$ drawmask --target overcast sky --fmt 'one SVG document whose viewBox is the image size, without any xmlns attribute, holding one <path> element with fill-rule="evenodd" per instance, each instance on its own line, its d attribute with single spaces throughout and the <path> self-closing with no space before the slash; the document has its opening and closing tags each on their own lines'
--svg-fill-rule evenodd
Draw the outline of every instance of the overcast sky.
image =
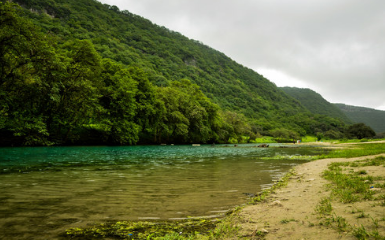
<svg viewBox="0 0 385 240">
<path fill-rule="evenodd" d="M 292 86 L 311 89 L 319 93 L 327 100 L 333 103 L 342 103 L 385 110 L 385 0 L 237 0 L 99 0 L 100 2 L 118 6 L 120 10 L 127 10 L 150 20 L 154 23 L 178 32 L 192 39 L 198 40 L 209 46 L 222 52 L 239 63 L 260 73 L 278 86 Z"/>
</svg>

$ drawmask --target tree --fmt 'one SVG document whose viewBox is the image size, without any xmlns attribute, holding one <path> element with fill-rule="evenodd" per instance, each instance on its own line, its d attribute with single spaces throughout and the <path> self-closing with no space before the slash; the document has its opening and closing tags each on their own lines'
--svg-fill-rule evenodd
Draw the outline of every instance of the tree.
<svg viewBox="0 0 385 240">
<path fill-rule="evenodd" d="M 217 139 L 215 132 L 220 127 L 220 120 L 218 112 L 219 108 L 216 104 L 214 104 L 202 93 L 197 85 L 193 84 L 188 80 L 183 79 L 180 81 L 175 81 L 171 83 L 169 87 L 157 87 L 158 93 L 157 97 L 160 101 L 159 106 L 160 111 L 158 113 L 160 117 L 158 122 L 155 125 L 155 134 L 160 142 L 164 140 L 170 142 L 205 142 Z"/>
<path fill-rule="evenodd" d="M 278 139 L 280 141 L 288 141 L 289 138 L 291 141 L 295 142 L 295 140 L 299 138 L 299 134 L 297 132 L 283 128 L 278 128 L 280 129 L 275 129 L 270 131 L 270 134 L 274 137 Z"/>
<path fill-rule="evenodd" d="M 95 50 L 92 43 L 87 40 L 72 40 L 62 44 L 60 54 L 63 70 L 56 80 L 58 84 L 59 92 L 58 100 L 52 111 L 54 115 L 53 119 L 57 135 L 62 136 L 64 143 L 71 137 L 76 137 L 71 135 L 73 130 L 80 128 L 85 124 L 89 123 L 91 119 L 100 107 L 98 100 L 100 96 L 98 89 L 101 85 L 100 75 L 101 63 L 101 59 L 99 55 Z"/>
<path fill-rule="evenodd" d="M 29 21 L 21 17 L 22 11 L 17 5 L 8 2 L 0 3 L 0 113 L 0 127 L 12 132 L 14 136 L 24 138 L 24 144 L 28 145 L 41 144 L 48 144 L 47 138 L 49 134 L 46 124 L 46 117 L 41 110 L 42 102 L 44 102 L 42 91 L 48 87 L 45 81 L 50 70 L 55 67 L 55 54 L 52 46 L 51 37 L 43 34 Z"/>
<path fill-rule="evenodd" d="M 109 143 L 118 144 L 135 144 L 139 139 L 140 126 L 135 121 L 138 110 L 137 102 L 135 98 L 138 92 L 138 83 L 131 76 L 130 71 L 108 59 L 104 59 L 103 61 L 101 74 L 104 85 L 102 89 L 102 96 L 100 100 L 100 103 L 104 109 L 103 115 L 100 121 L 101 127 L 107 137 Z"/>
<path fill-rule="evenodd" d="M 348 127 L 346 133 L 349 138 L 356 138 L 360 139 L 365 138 L 372 138 L 376 135 L 373 129 L 363 123 L 357 123 Z"/>
</svg>

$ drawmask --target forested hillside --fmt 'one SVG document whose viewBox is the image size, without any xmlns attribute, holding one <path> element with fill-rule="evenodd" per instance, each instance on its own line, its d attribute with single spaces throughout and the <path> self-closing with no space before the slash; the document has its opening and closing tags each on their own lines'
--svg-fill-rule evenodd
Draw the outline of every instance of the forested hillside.
<svg viewBox="0 0 385 240">
<path fill-rule="evenodd" d="M 235 62 L 223 54 L 197 41 L 189 39 L 176 32 L 170 31 L 128 11 L 90 0 L 13 0 L 23 8 L 3 0 L 0 6 L 0 117 L 0 145 L 94 144 L 180 143 L 204 142 L 236 142 L 247 141 L 261 134 L 284 138 L 292 138 L 309 134 L 328 134 L 332 136 L 341 136 L 347 126 L 341 120 L 321 115 L 313 115 L 296 100 L 290 97 L 261 75 Z"/>
<path fill-rule="evenodd" d="M 338 108 L 342 110 L 354 123 L 364 123 L 372 128 L 377 134 L 385 132 L 385 111 L 382 111 L 374 109 L 362 107 L 353 106 L 342 104 L 335 104 Z"/>
<path fill-rule="evenodd" d="M 310 89 L 304 88 L 284 87 L 279 88 L 290 96 L 297 100 L 307 109 L 314 114 L 319 114 L 324 115 L 335 118 L 339 118 L 348 124 L 352 123 L 352 120 L 346 116 L 344 112 L 334 105 L 326 100 L 318 93 Z"/>
</svg>

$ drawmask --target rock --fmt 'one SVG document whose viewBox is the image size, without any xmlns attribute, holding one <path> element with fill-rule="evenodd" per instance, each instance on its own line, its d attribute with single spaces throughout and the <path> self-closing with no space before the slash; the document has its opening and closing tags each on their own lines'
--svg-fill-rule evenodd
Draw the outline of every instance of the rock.
<svg viewBox="0 0 385 240">
<path fill-rule="evenodd" d="M 269 145 L 265 144 L 260 144 L 262 145 L 258 145 L 258 147 L 269 147 Z"/>
<path fill-rule="evenodd" d="M 274 201 L 269 205 L 272 206 L 279 206 L 279 207 L 283 206 L 281 202 L 278 200 Z"/>
</svg>

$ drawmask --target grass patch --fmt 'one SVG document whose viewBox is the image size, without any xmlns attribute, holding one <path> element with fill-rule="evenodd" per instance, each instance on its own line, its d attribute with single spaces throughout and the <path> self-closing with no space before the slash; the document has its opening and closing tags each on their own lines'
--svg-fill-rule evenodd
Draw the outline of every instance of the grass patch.
<svg viewBox="0 0 385 240">
<path fill-rule="evenodd" d="M 316 142 L 318 140 L 316 136 L 304 136 L 306 137 L 302 137 L 301 140 L 302 143 L 311 142 Z"/>
<path fill-rule="evenodd" d="M 385 153 L 385 144 L 381 143 L 372 143 L 370 144 L 357 144 L 341 149 L 333 150 L 326 154 L 319 155 L 313 157 L 313 160 L 319 159 L 332 158 L 349 158 L 374 155 Z"/>
<path fill-rule="evenodd" d="M 331 214 L 333 209 L 330 200 L 330 198 L 323 198 L 320 202 L 316 207 L 316 212 L 322 215 L 329 215 Z"/>
<path fill-rule="evenodd" d="M 280 221 L 280 223 L 285 224 L 289 223 L 290 222 L 295 222 L 298 220 L 292 219 L 285 219 L 287 218 L 283 219 Z"/>
<path fill-rule="evenodd" d="M 338 196 L 342 203 L 350 203 L 359 201 L 365 199 L 369 200 L 373 198 L 374 192 L 370 190 L 370 182 L 367 178 L 363 178 L 356 174 L 348 174 L 343 172 L 342 166 L 347 166 L 351 163 L 333 163 L 329 165 L 328 170 L 324 171 L 323 176 L 324 178 L 333 182 L 332 189 L 333 195 Z"/>
<path fill-rule="evenodd" d="M 262 136 L 264 137 L 260 137 L 253 140 L 250 140 L 250 143 L 277 143 L 277 142 L 273 137 L 267 136 Z"/>
<path fill-rule="evenodd" d="M 318 223 L 322 226 L 330 227 L 340 232 L 348 233 L 358 239 L 379 239 L 384 240 L 383 232 L 384 225 L 382 224 L 385 218 L 375 218 L 371 216 L 373 210 L 369 208 L 365 208 L 365 212 L 362 210 L 358 210 L 354 206 L 365 206 L 370 200 L 370 207 L 376 207 L 380 206 L 385 207 L 384 194 L 381 192 L 371 191 L 370 189 L 373 185 L 377 186 L 381 184 L 375 181 L 382 181 L 384 177 L 380 176 L 376 177 L 370 176 L 366 170 L 359 169 L 359 167 L 373 166 L 380 167 L 385 163 L 385 157 L 377 157 L 375 158 L 352 162 L 337 162 L 329 164 L 328 169 L 323 172 L 323 177 L 331 182 L 327 187 L 331 190 L 330 197 L 322 199 L 316 207 L 315 212 L 319 214 L 320 222 Z M 345 218 L 336 214 L 335 210 L 333 210 L 333 205 L 334 201 L 338 201 L 350 207 L 353 207 L 352 214 L 359 213 L 354 216 L 355 220 L 350 217 L 351 225 L 348 221 L 349 217 Z M 337 210 L 341 211 L 341 204 L 339 203 Z M 357 225 L 358 220 L 364 224 Z M 360 219 L 372 219 L 370 221 Z M 354 172 L 352 168 L 356 169 Z"/>
</svg>

